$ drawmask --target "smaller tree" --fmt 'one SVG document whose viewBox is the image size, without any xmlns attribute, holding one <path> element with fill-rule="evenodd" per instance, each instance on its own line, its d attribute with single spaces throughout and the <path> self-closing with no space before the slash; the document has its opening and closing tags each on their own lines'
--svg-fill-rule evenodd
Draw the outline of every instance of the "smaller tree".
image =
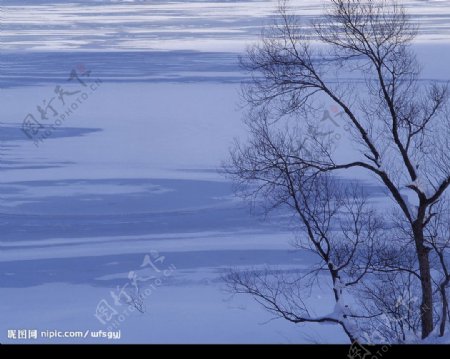
<svg viewBox="0 0 450 359">
<path fill-rule="evenodd" d="M 437 303 L 441 308 L 437 315 L 437 323 L 439 323 L 439 336 L 443 337 L 450 319 L 450 311 L 447 293 L 447 289 L 450 284 L 450 269 L 448 261 L 450 250 L 450 208 L 448 198 L 445 198 L 434 205 L 431 219 L 426 231 L 426 237 L 428 245 L 433 249 L 436 256 L 436 267 L 441 269 L 437 273 L 434 279 L 435 283 L 440 299 Z"/>
<path fill-rule="evenodd" d="M 268 211 L 283 206 L 290 208 L 298 219 L 300 235 L 294 244 L 296 248 L 309 251 L 320 259 L 319 265 L 305 275 L 301 275 L 297 272 L 288 272 L 269 270 L 233 271 L 225 278 L 232 292 L 250 294 L 269 311 L 277 316 L 295 323 L 327 322 L 340 325 L 351 341 L 364 341 L 363 333 L 358 329 L 357 320 L 372 317 L 361 313 L 346 302 L 351 292 L 360 285 L 363 278 L 371 272 L 375 244 L 382 232 L 382 223 L 379 217 L 371 207 L 362 189 L 353 182 L 347 183 L 332 177 L 326 173 L 315 173 L 295 160 L 304 151 L 312 151 L 314 147 L 298 142 L 299 136 L 292 136 L 292 132 L 270 131 L 265 117 L 260 115 L 251 122 L 252 138 L 249 145 L 244 148 L 238 145 L 233 153 L 231 166 L 226 167 L 228 174 L 234 178 L 240 195 L 263 204 Z M 307 300 L 314 286 L 323 282 L 324 278 L 329 281 L 335 305 L 331 312 L 316 316 L 310 315 Z M 257 186 L 247 186 L 252 181 L 257 181 Z"/>
</svg>

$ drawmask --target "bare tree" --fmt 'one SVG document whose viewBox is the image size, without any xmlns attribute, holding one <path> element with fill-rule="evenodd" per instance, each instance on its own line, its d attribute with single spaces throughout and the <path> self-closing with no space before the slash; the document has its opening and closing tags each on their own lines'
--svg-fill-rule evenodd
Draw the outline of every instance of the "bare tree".
<svg viewBox="0 0 450 359">
<path fill-rule="evenodd" d="M 263 114 L 259 113 L 258 118 L 253 118 L 250 124 L 253 136 L 250 145 L 243 148 L 238 145 L 232 155 L 232 166 L 227 168 L 228 173 L 234 177 L 238 186 L 238 192 L 245 197 L 258 201 L 262 200 L 268 211 L 281 206 L 289 207 L 298 219 L 300 235 L 294 244 L 296 248 L 310 251 L 320 259 L 319 264 L 305 275 L 290 271 L 286 272 L 270 270 L 233 271 L 225 279 L 234 293 L 250 293 L 268 310 L 277 316 L 295 323 L 311 323 L 326 322 L 340 325 L 351 341 L 364 340 L 358 328 L 357 319 L 368 318 L 373 314 L 363 315 L 345 301 L 345 297 L 352 291 L 371 270 L 374 245 L 383 227 L 380 219 L 368 203 L 363 191 L 355 183 L 345 183 L 327 173 L 316 173 L 294 159 L 306 151 L 311 152 L 317 143 L 310 147 L 300 133 L 292 132 L 293 129 L 273 131 Z M 327 273 L 335 306 L 330 313 L 321 315 L 311 315 L 306 302 L 312 287 L 316 284 L 323 273 Z M 327 146 L 326 140 L 320 142 L 320 146 Z M 249 186 L 248 182 L 256 182 L 256 186 Z"/>
<path fill-rule="evenodd" d="M 363 321 L 360 325 L 366 342 L 371 343 L 406 343 L 417 340 L 420 336 L 420 290 L 418 290 L 420 282 L 415 274 L 407 271 L 402 271 L 394 270 L 392 271 L 375 272 L 370 281 L 364 281 L 363 288 L 357 293 L 360 305 L 368 313 L 380 313 L 380 315 L 372 316 L 370 320 Z"/>
<path fill-rule="evenodd" d="M 436 256 L 436 260 L 441 270 L 438 276 L 435 280 L 436 284 L 436 292 L 438 292 L 440 297 L 440 303 L 441 309 L 439 315 L 439 335 L 442 337 L 445 333 L 447 322 L 447 318 L 450 318 L 450 311 L 447 293 L 447 289 L 450 284 L 450 269 L 448 261 L 448 257 L 450 250 L 450 208 L 448 198 L 444 198 L 435 206 L 432 219 L 426 229 L 426 238 L 427 242 L 433 249 Z"/>
<path fill-rule="evenodd" d="M 250 81 L 243 86 L 243 95 L 249 109 L 247 123 L 253 136 L 246 145 L 237 144 L 228 171 L 241 187 L 254 186 L 275 206 L 291 201 L 307 188 L 307 182 L 324 174 L 340 175 L 344 172 L 364 170 L 376 177 L 386 189 L 407 226 L 408 237 L 413 247 L 418 272 L 416 277 L 420 284 L 420 314 L 421 338 L 427 338 L 435 327 L 434 282 L 430 260 L 432 251 L 440 253 L 427 238 L 426 231 L 436 214 L 435 209 L 450 184 L 450 123 L 446 105 L 448 94 L 447 85 L 419 82 L 420 67 L 410 46 L 417 33 L 417 26 L 410 19 L 402 6 L 391 0 L 331 0 L 323 17 L 311 24 L 312 31 L 306 31 L 300 17 L 282 1 L 279 7 L 279 21 L 263 31 L 261 42 L 250 48 L 241 62 L 250 75 Z M 344 160 L 336 154 L 336 145 L 324 131 L 324 124 L 317 118 L 325 101 L 333 103 L 342 113 L 338 121 L 348 129 L 348 140 L 352 142 L 355 150 Z M 302 218 L 307 207 L 296 208 L 295 203 L 289 203 Z M 314 212 L 309 220 L 316 221 L 324 214 Z M 359 82 L 348 78 L 364 80 Z"/>
</svg>

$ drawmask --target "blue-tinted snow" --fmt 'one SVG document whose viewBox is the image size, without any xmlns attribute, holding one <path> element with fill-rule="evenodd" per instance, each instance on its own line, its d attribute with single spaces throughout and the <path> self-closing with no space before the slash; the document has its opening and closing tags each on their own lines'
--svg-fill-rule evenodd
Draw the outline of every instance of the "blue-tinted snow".
<svg viewBox="0 0 450 359">
<path fill-rule="evenodd" d="M 0 341 L 4 342 L 7 329 L 20 327 L 31 329 L 87 329 L 102 328 L 93 315 L 99 300 L 109 297 L 109 291 L 127 283 L 127 273 L 141 264 L 144 254 L 156 249 L 178 268 L 176 272 L 148 301 L 149 315 L 136 313 L 123 324 L 124 342 L 338 342 L 345 339 L 338 330 L 307 328 L 295 328 L 281 322 L 259 325 L 272 318 L 249 301 L 231 303 L 220 279 L 226 268 L 272 265 L 304 273 L 315 261 L 307 252 L 294 250 L 288 245 L 295 222 L 283 213 L 277 213 L 268 220 L 251 214 L 249 208 L 233 197 L 231 184 L 216 172 L 234 136 L 241 136 L 238 83 L 244 78 L 237 64 L 237 55 L 256 38 L 262 25 L 271 22 L 275 1 L 107 1 L 3 0 L 0 38 L 2 46 L 0 76 L 2 120 L 0 131 L 0 297 Z M 55 86 L 65 84 L 72 69 L 81 65 L 102 81 L 102 87 L 66 122 L 37 148 L 21 131 L 21 120 L 54 91 Z M 432 57 L 436 65 L 425 72 L 426 77 L 441 80 L 448 79 L 450 1 L 409 1 L 408 7 L 421 24 L 420 54 L 425 62 Z M 314 18 L 322 8 L 319 0 L 297 1 L 302 16 L 306 19 Z M 319 312 L 328 304 L 320 293 L 313 293 L 311 299 Z M 373 199 L 385 200 L 382 189 L 364 183 Z"/>
</svg>

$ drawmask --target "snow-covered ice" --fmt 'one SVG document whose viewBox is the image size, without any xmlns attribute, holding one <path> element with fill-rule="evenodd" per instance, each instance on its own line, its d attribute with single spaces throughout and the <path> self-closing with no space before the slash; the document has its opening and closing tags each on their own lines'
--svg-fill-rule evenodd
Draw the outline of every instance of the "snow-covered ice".
<svg viewBox="0 0 450 359">
<path fill-rule="evenodd" d="M 340 343 L 347 340 L 340 328 L 328 325 L 295 325 L 273 318 L 248 297 L 231 297 L 221 279 L 228 268 L 272 265 L 292 270 L 305 271 L 316 262 L 309 253 L 293 250 L 289 245 L 291 220 L 281 214 L 268 219 L 253 215 L 247 207 L 233 196 L 232 186 L 218 171 L 234 138 L 245 136 L 238 92 L 243 75 L 237 65 L 237 55 L 258 36 L 261 26 L 270 22 L 276 1 L 70 1 L 29 1 L 3 0 L 2 5 L 1 43 L 0 220 L 2 235 L 0 239 L 0 342 L 19 342 L 7 337 L 8 330 L 58 330 L 87 331 L 106 330 L 119 316 L 125 305 L 115 305 L 110 292 L 130 283 L 129 272 L 139 270 L 145 255 L 156 253 L 165 258 L 160 264 L 161 270 L 171 265 L 175 268 L 145 300 L 145 313 L 133 312 L 118 324 L 122 343 Z M 450 79 L 450 1 L 411 1 L 405 2 L 422 26 L 416 47 L 420 60 L 434 64 L 423 69 L 426 79 L 446 80 Z M 73 69 L 91 72 L 82 80 L 89 84 L 99 78 L 99 85 L 49 137 L 36 146 L 21 130 L 22 122 L 29 113 L 39 119 L 37 107 L 56 96 L 55 87 L 60 85 L 68 93 L 86 90 L 78 81 L 67 81 Z M 316 316 L 332 312 L 335 303 L 318 290 L 311 295 Z M 320 0 L 297 1 L 299 12 L 306 17 L 318 16 L 323 6 Z M 105 325 L 95 317 L 97 306 L 104 299 L 118 312 Z M 109 340 L 89 338 L 21 340 L 25 342 L 105 342 Z M 371 194 L 382 201 L 384 197 L 375 183 Z M 343 142 L 337 150 L 345 157 L 348 149 Z M 49 112 L 50 119 L 41 121 L 46 125 L 53 124 L 53 114 Z M 324 280 L 324 292 L 330 289 Z"/>
</svg>

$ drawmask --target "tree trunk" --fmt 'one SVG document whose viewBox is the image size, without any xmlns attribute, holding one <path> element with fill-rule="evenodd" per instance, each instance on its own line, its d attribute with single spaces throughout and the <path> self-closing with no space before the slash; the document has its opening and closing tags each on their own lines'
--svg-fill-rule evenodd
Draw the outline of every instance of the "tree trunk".
<svg viewBox="0 0 450 359">
<path fill-rule="evenodd" d="M 422 223 L 415 222 L 413 226 L 414 239 L 416 247 L 419 265 L 422 294 L 421 308 L 422 340 L 429 336 L 433 329 L 434 324 L 433 317 L 433 296 L 432 289 L 431 272 L 429 258 L 430 249 L 425 246 L 424 230 Z"/>
<path fill-rule="evenodd" d="M 446 322 L 448 310 L 448 303 L 446 295 L 446 287 L 448 284 L 448 280 L 446 280 L 441 284 L 440 288 L 442 299 L 442 315 L 440 327 L 440 337 L 443 337 L 445 333 L 446 326 Z"/>
</svg>

